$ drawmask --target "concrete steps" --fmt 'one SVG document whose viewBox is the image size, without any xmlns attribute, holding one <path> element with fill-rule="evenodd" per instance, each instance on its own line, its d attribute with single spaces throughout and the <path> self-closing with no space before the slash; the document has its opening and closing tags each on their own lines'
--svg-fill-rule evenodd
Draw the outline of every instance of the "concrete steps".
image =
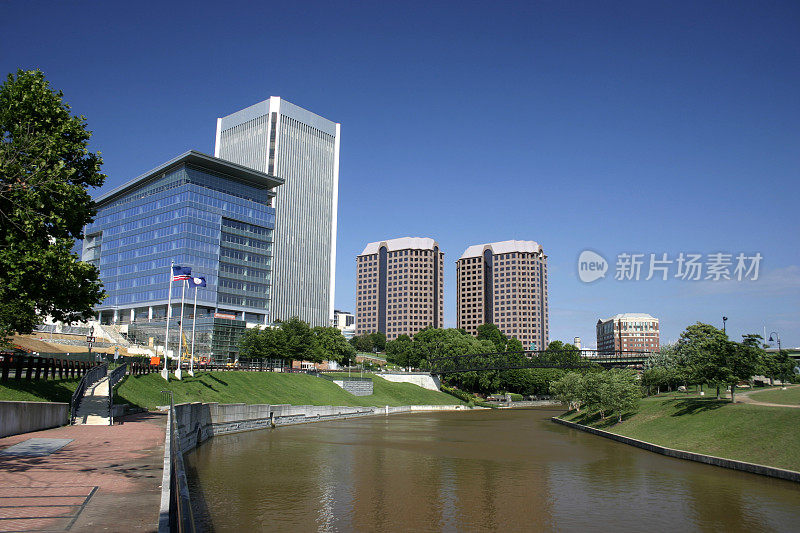
<svg viewBox="0 0 800 533">
<path fill-rule="evenodd" d="M 77 410 L 75 421 L 76 425 L 110 425 L 109 398 L 109 384 L 107 375 L 86 390 Z"/>
</svg>

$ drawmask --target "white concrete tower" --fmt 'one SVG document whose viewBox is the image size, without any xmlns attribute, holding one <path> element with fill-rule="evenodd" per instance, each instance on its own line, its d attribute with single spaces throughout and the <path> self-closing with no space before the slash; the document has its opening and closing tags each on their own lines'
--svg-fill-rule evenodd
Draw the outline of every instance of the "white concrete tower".
<svg viewBox="0 0 800 533">
<path fill-rule="evenodd" d="M 286 180 L 277 193 L 275 201 L 276 215 L 271 306 L 269 316 L 270 321 L 284 320 L 296 315 L 314 326 L 332 324 L 334 307 L 340 130 L 340 125 L 277 97 L 271 98 L 217 120 L 215 156 Z"/>
</svg>

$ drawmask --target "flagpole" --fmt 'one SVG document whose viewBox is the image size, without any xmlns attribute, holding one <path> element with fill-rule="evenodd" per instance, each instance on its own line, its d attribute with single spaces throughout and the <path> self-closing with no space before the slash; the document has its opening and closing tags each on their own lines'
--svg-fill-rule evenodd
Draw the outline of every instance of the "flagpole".
<svg viewBox="0 0 800 533">
<path fill-rule="evenodd" d="M 171 295 L 173 275 L 173 271 L 174 261 L 170 261 L 169 278 L 168 301 L 166 313 L 166 327 L 164 349 L 163 353 L 164 359 L 164 368 L 161 373 L 163 378 L 168 381 L 168 376 L 169 372 L 168 367 L 168 354 L 167 356 L 168 349 L 169 327 L 171 304 Z"/>
<path fill-rule="evenodd" d="M 194 351 L 195 337 L 196 313 L 197 301 L 197 297 L 199 285 L 195 284 L 194 306 L 193 315 L 192 337 L 191 344 L 190 366 L 189 375 L 194 377 L 193 368 Z"/>
<path fill-rule="evenodd" d="M 183 280 L 182 285 L 181 308 L 181 315 L 179 323 L 179 347 L 178 354 L 177 367 L 175 373 L 176 379 L 181 379 L 181 362 L 183 342 L 183 336 L 182 329 L 184 318 L 184 310 L 185 290 L 188 280 Z"/>
</svg>

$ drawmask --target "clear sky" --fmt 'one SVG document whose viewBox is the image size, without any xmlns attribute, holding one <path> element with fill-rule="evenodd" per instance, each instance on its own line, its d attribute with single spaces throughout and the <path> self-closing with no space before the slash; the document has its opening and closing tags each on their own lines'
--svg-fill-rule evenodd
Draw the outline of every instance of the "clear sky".
<svg viewBox="0 0 800 533">
<path fill-rule="evenodd" d="M 403 236 L 435 237 L 446 254 L 445 323 L 455 327 L 455 261 L 468 245 L 510 239 L 537 240 L 549 255 L 551 340 L 582 336 L 585 346 L 594 346 L 596 319 L 623 312 L 647 312 L 662 319 L 662 342 L 675 340 L 685 326 L 700 320 L 720 326 L 726 314 L 730 335 L 778 330 L 785 346 L 800 346 L 800 234 L 797 211 L 800 200 L 800 14 L 799 2 L 428 2 L 117 2 L 0 0 L 0 73 L 39 67 L 94 132 L 91 148 L 102 151 L 109 189 L 191 148 L 212 154 L 216 118 L 276 95 L 342 124 L 336 307 L 355 309 L 355 257 L 368 242 Z M 617 253 L 645 253 L 644 279 L 650 254 L 727 253 L 762 254 L 758 281 L 724 282 L 674 280 L 675 264 L 667 280 L 614 281 Z M 589 284 L 579 281 L 576 258 L 585 248 L 598 252 L 610 262 L 607 277 Z"/>
</svg>

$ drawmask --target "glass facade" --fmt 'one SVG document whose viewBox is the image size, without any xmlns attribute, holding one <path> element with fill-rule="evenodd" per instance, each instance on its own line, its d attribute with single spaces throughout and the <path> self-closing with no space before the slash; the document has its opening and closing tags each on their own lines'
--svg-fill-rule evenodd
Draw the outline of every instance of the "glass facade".
<svg viewBox="0 0 800 533">
<path fill-rule="evenodd" d="M 222 314 L 227 318 L 264 324 L 269 322 L 272 268 L 272 247 L 275 218 L 272 189 L 281 182 L 266 175 L 195 152 L 190 152 L 100 198 L 96 220 L 85 228 L 83 259 L 97 265 L 108 296 L 96 309 L 103 323 L 148 323 L 165 320 L 171 264 L 191 267 L 193 275 L 206 277 L 206 287 L 197 289 L 198 318 Z M 172 315 L 179 318 L 182 282 L 174 282 L 172 288 Z M 193 310 L 194 290 L 186 288 L 184 317 L 190 317 Z M 204 322 L 203 330 L 215 330 L 213 322 Z M 212 335 L 202 345 L 211 348 L 215 342 Z"/>
</svg>

